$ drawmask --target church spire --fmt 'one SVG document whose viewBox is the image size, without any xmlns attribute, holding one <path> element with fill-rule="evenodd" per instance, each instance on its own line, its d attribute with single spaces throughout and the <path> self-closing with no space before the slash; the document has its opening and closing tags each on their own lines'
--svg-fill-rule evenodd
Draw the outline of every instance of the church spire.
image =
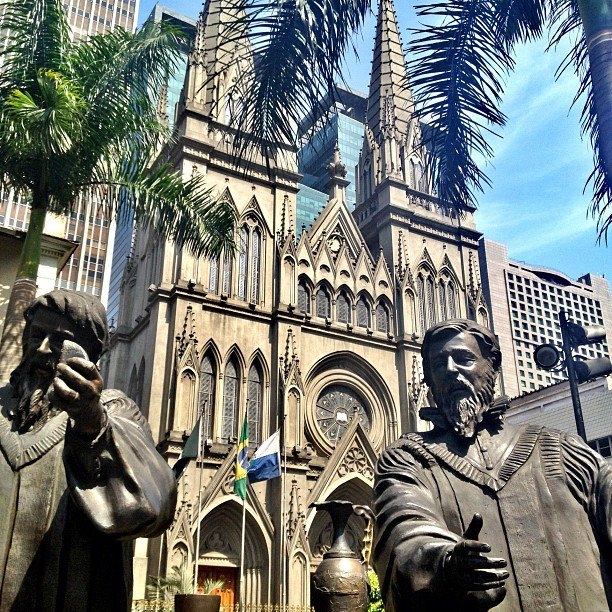
<svg viewBox="0 0 612 612">
<path fill-rule="evenodd" d="M 393 135 L 397 139 L 406 138 L 409 131 L 409 125 L 414 106 L 411 93 L 407 86 L 406 65 L 392 0 L 379 0 L 372 68 L 369 90 L 367 121 L 368 126 L 377 141 L 381 142 L 381 137 Z"/>
<path fill-rule="evenodd" d="M 244 10 L 235 8 L 229 0 L 206 0 L 196 26 L 196 32 L 189 52 L 187 69 L 182 96 L 183 105 L 202 112 L 220 123 L 231 124 L 232 99 L 240 99 L 235 89 L 240 86 L 240 79 L 251 60 L 246 32 L 241 36 L 239 30 L 246 30 Z"/>
</svg>

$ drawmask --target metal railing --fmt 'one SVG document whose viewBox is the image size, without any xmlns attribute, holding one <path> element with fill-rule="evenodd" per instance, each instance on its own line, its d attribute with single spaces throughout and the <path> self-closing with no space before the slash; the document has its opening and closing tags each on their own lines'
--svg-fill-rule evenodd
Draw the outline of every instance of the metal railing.
<svg viewBox="0 0 612 612">
<path fill-rule="evenodd" d="M 314 608 L 309 606 L 287 605 L 284 607 L 280 604 L 249 604 L 241 605 L 237 603 L 230 606 L 221 606 L 220 612 L 314 612 Z M 174 600 L 148 600 L 134 600 L 132 603 L 132 612 L 174 612 Z"/>
</svg>

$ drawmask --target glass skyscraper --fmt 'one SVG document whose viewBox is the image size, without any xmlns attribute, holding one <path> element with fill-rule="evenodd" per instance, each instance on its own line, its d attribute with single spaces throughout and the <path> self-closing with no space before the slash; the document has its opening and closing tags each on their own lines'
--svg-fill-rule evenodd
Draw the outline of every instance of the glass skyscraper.
<svg viewBox="0 0 612 612">
<path fill-rule="evenodd" d="M 303 145 L 298 153 L 298 171 L 303 175 L 300 191 L 297 196 L 297 232 L 301 232 L 302 225 L 309 227 L 317 216 L 327 201 L 328 197 L 325 186 L 328 180 L 327 165 L 332 161 L 334 148 L 338 144 L 342 161 L 347 169 L 346 179 L 351 182 L 346 189 L 346 196 L 349 209 L 353 210 L 356 202 L 355 183 L 355 171 L 363 141 L 364 123 L 367 107 L 367 99 L 366 95 L 346 87 L 339 86 L 335 103 L 328 105 L 327 121 L 322 122 L 320 127 L 306 121 L 299 128 L 302 135 Z"/>
</svg>

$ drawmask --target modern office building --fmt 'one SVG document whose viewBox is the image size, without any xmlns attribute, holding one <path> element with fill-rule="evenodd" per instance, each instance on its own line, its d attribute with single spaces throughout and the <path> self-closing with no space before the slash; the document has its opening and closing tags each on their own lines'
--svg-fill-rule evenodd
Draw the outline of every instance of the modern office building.
<svg viewBox="0 0 612 612">
<path fill-rule="evenodd" d="M 110 268 L 110 275 L 107 308 L 108 322 L 114 327 L 118 320 L 121 284 L 125 268 L 133 263 L 132 258 L 135 251 L 135 243 L 138 239 L 134 226 L 133 218 L 131 215 L 117 221 L 113 247 L 112 264 Z M 161 119 L 167 121 L 170 129 L 174 129 L 176 111 L 183 85 L 189 50 L 186 48 L 173 76 L 169 77 L 160 98 L 158 111 Z M 195 35 L 195 20 L 174 11 L 160 4 L 156 4 L 145 22 L 170 22 L 178 25 L 188 32 L 191 41 Z"/>
<path fill-rule="evenodd" d="M 342 161 L 347 170 L 346 178 L 349 183 L 346 188 L 346 195 L 349 209 L 353 211 L 356 201 L 355 170 L 363 141 L 364 123 L 367 110 L 367 96 L 345 86 L 338 86 L 335 100 L 325 99 L 322 104 L 327 114 L 315 125 L 310 121 L 305 121 L 298 127 L 303 143 L 298 153 L 298 170 L 303 176 L 297 198 L 297 231 L 301 231 L 302 225 L 309 227 L 322 209 L 328 198 L 328 193 L 325 186 L 329 179 L 327 167 L 334 154 L 334 148 L 338 146 Z"/>
<path fill-rule="evenodd" d="M 247 168 L 236 167 L 232 144 L 236 130 L 227 122 L 225 90 L 250 59 L 249 51 L 221 39 L 225 20 L 232 17 L 226 0 L 207 0 L 198 23 L 177 116 L 177 140 L 165 153 L 182 173 L 199 173 L 237 210 L 236 251 L 215 259 L 197 258 L 147 230 L 137 234 L 131 262 L 122 280 L 120 310 L 108 360 L 100 365 L 106 380 L 138 401 L 169 463 L 176 461 L 200 413 L 203 417 L 205 446 L 201 460 L 191 463 L 180 481 L 177 515 L 164 540 L 136 546 L 135 594 L 142 595 L 145 575 L 186 563 L 197 565 L 200 578 L 223 578 L 222 602 L 226 608 L 243 596 L 245 604 L 280 603 L 309 607 L 311 575 L 329 546 L 332 528 L 328 516 L 309 507 L 314 500 L 341 499 L 370 504 L 375 462 L 383 448 L 404 432 L 426 427 L 418 410 L 429 403 L 428 391 L 421 378 L 420 347 L 424 330 L 437 321 L 454 317 L 470 317 L 486 323 L 490 316 L 479 285 L 478 240 L 471 209 L 459 220 L 432 195 L 419 127 L 411 118 L 412 95 L 404 88 L 405 64 L 392 0 L 380 0 L 368 101 L 368 126 L 362 129 L 356 184 L 356 209 L 349 204 L 346 154 L 333 143 L 323 164 L 328 201 L 310 228 L 297 237 L 295 224 L 299 177 L 296 158 L 288 149 L 270 164 L 255 155 Z M 252 449 L 281 427 L 284 431 L 281 452 L 287 477 L 249 486 L 245 506 L 244 582 L 239 584 L 243 502 L 233 493 L 237 435 L 246 418 Z M 364 532 L 363 521 L 350 519 L 348 539 L 358 547 Z"/>
<path fill-rule="evenodd" d="M 512 397 L 542 388 L 565 378 L 564 372 L 546 371 L 538 368 L 533 358 L 533 351 L 539 344 L 552 343 L 561 349 L 562 345 L 558 314 L 562 310 L 567 312 L 573 322 L 584 325 L 603 325 L 606 329 L 608 339 L 612 338 L 612 300 L 608 279 L 587 273 L 576 281 L 556 270 L 530 265 L 509 259 L 506 245 L 482 238 L 480 244 L 480 267 L 483 273 L 482 284 L 491 305 L 492 327 L 500 341 L 504 361 L 502 365 L 503 385 L 506 394 Z M 580 347 L 576 354 L 589 358 L 609 356 L 609 342 Z"/>
<path fill-rule="evenodd" d="M 106 305 L 109 293 L 110 275 L 110 266 L 115 238 L 115 224 L 103 215 L 96 201 L 88 200 L 81 197 L 75 204 L 74 209 L 69 215 L 63 217 L 62 237 L 68 241 L 80 243 L 60 273 L 56 281 L 56 287 L 74 289 L 88 292 L 99 296 Z M 64 2 L 74 40 L 78 40 L 91 35 L 113 30 L 119 27 L 134 32 L 137 20 L 139 0 L 69 0 Z M 28 201 L 10 190 L 0 192 L 0 226 L 8 229 L 26 231 L 29 221 L 30 207 Z M 54 219 L 53 224 L 57 226 L 58 221 Z"/>
</svg>

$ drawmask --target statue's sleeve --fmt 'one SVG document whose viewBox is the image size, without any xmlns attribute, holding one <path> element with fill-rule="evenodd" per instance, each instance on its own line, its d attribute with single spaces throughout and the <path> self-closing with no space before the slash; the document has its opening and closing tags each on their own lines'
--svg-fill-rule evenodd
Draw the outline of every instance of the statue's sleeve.
<svg viewBox="0 0 612 612">
<path fill-rule="evenodd" d="M 69 425 L 66 433 L 64 449 L 64 462 L 69 490 L 74 501 L 99 531 L 121 539 L 155 536 L 163 532 L 171 523 L 176 503 L 176 481 L 168 464 L 157 451 L 147 422 L 134 402 L 119 391 L 111 390 L 103 392 L 102 401 L 107 417 L 106 425 L 94 440 L 89 440 L 74 432 Z"/>
<path fill-rule="evenodd" d="M 398 612 L 411 609 L 426 610 L 452 609 L 450 595 L 441 581 L 442 565 L 445 555 L 461 538 L 448 529 L 445 522 L 434 476 L 426 464 L 396 442 L 397 445 L 386 450 L 377 463 L 374 496 L 374 507 L 376 515 L 376 530 L 373 554 L 375 568 L 381 581 L 381 588 L 387 612 Z"/>
<path fill-rule="evenodd" d="M 573 494 L 580 502 L 588 512 L 602 550 L 606 552 L 608 558 L 612 563 L 612 465 L 587 445 L 579 438 L 570 434 L 565 434 L 561 447 L 563 463 L 569 486 Z"/>
</svg>

